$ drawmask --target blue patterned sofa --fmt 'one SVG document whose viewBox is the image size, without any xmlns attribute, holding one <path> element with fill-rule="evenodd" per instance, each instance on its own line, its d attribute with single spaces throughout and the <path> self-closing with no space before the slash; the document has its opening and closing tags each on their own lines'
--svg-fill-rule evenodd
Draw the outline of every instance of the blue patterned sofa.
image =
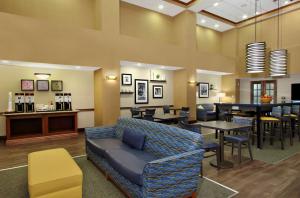
<svg viewBox="0 0 300 198">
<path fill-rule="evenodd" d="M 202 136 L 179 128 L 138 119 L 128 118 L 121 118 L 115 126 L 107 127 L 89 128 L 85 129 L 86 137 L 86 150 L 88 159 L 90 160 L 103 171 L 130 197 L 144 198 L 161 197 L 167 198 L 170 197 L 182 197 L 189 196 L 197 190 L 202 159 L 204 151 L 201 149 L 202 141 Z M 128 130 L 132 129 L 138 131 L 146 136 L 143 150 L 139 151 L 122 144 L 122 136 L 124 129 Z"/>
</svg>

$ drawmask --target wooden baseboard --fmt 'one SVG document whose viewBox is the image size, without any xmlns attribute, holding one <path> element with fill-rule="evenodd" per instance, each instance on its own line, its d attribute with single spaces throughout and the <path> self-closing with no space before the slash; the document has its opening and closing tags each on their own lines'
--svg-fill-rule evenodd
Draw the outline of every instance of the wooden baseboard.
<svg viewBox="0 0 300 198">
<path fill-rule="evenodd" d="M 8 138 L 5 136 L 0 136 L 0 142 L 2 140 L 6 140 Z"/>
</svg>

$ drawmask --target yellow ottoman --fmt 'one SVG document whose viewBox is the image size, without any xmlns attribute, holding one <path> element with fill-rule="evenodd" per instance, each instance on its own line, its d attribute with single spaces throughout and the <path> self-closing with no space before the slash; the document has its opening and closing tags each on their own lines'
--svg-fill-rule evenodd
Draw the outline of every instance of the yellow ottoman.
<svg viewBox="0 0 300 198">
<path fill-rule="evenodd" d="M 58 149 L 54 149 L 36 152 L 30 153 L 28 156 L 28 183 L 29 193 L 31 198 L 82 198 L 82 181 L 83 179 L 81 170 L 76 163 L 65 149 L 60 148 Z"/>
</svg>

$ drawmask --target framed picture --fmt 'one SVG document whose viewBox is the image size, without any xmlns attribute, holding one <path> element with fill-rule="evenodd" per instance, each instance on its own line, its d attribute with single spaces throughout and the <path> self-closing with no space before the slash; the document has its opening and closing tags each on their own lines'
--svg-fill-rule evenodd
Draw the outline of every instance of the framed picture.
<svg viewBox="0 0 300 198">
<path fill-rule="evenodd" d="M 122 85 L 132 85 L 132 74 L 122 74 Z"/>
<path fill-rule="evenodd" d="M 51 83 L 51 91 L 63 91 L 63 81 L 59 80 L 52 80 Z"/>
<path fill-rule="evenodd" d="M 149 91 L 148 80 L 136 79 L 135 80 L 135 104 L 148 104 L 148 99 Z"/>
<path fill-rule="evenodd" d="M 49 81 L 47 80 L 37 80 L 37 91 L 49 91 Z"/>
<path fill-rule="evenodd" d="M 153 98 L 157 98 L 162 99 L 163 97 L 163 86 L 161 85 L 153 85 Z"/>
<path fill-rule="evenodd" d="M 198 89 L 199 98 L 209 98 L 209 83 L 204 83 L 200 82 L 199 85 L 199 91 Z"/>
<path fill-rule="evenodd" d="M 34 80 L 30 80 L 22 79 L 21 82 L 21 91 L 34 91 Z"/>
<path fill-rule="evenodd" d="M 166 79 L 166 76 L 165 75 L 162 71 L 158 70 L 150 70 L 150 80 L 163 81 L 167 80 Z"/>
</svg>

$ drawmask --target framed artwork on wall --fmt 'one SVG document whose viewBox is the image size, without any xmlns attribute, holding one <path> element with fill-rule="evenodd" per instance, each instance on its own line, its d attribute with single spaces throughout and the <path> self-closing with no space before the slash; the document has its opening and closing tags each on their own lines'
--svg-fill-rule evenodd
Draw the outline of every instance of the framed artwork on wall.
<svg viewBox="0 0 300 198">
<path fill-rule="evenodd" d="M 149 98 L 148 99 L 149 91 L 148 80 L 139 79 L 135 79 L 135 104 L 148 104 Z"/>
<path fill-rule="evenodd" d="M 123 74 L 121 75 L 122 77 L 122 85 L 132 85 L 132 74 Z"/>
<path fill-rule="evenodd" d="M 161 85 L 153 85 L 153 98 L 156 99 L 162 99 L 163 97 L 163 86 Z"/>
<path fill-rule="evenodd" d="M 209 98 L 209 83 L 206 83 L 200 82 L 198 88 L 198 92 L 199 98 Z"/>
<path fill-rule="evenodd" d="M 21 91 L 34 91 L 34 80 L 30 80 L 22 79 L 21 82 Z"/>
<path fill-rule="evenodd" d="M 47 80 L 37 80 L 37 91 L 49 91 L 49 81 Z"/>
<path fill-rule="evenodd" d="M 51 83 L 51 91 L 63 91 L 63 81 L 59 80 L 52 80 Z"/>
</svg>

